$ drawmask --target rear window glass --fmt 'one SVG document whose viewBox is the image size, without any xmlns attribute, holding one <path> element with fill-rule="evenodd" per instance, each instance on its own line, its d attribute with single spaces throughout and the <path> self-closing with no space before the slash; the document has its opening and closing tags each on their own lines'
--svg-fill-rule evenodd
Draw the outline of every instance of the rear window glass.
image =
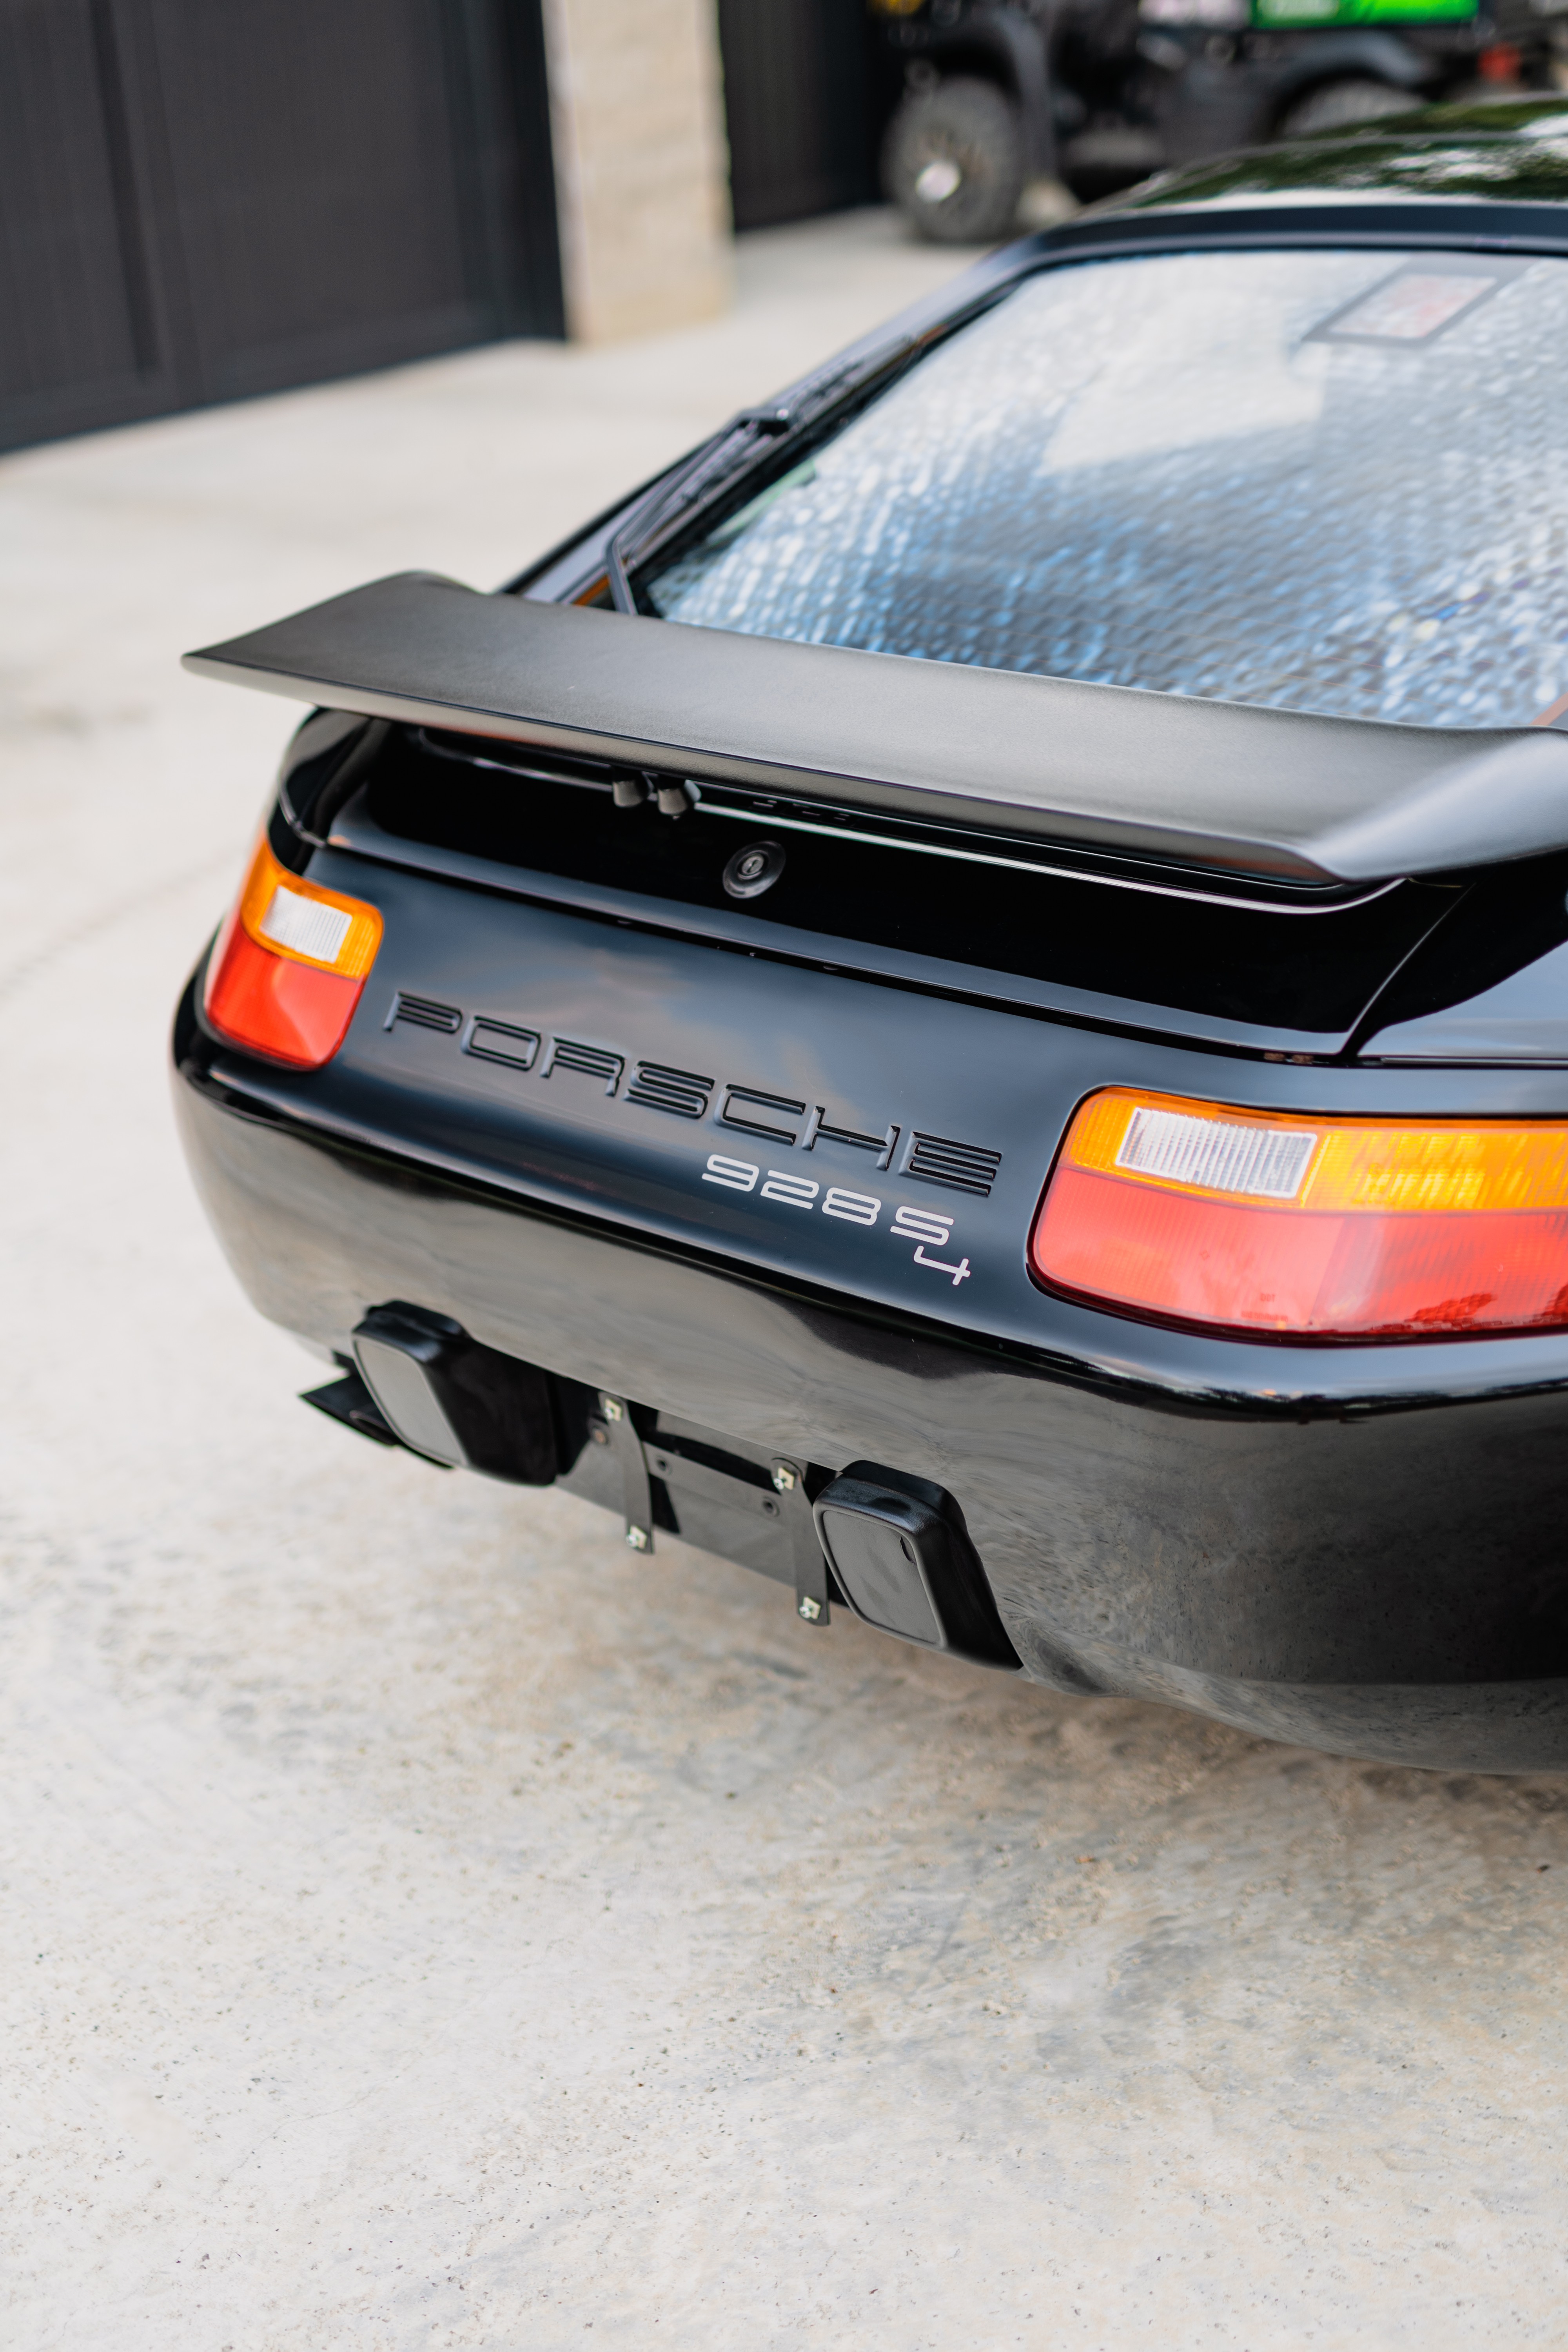
<svg viewBox="0 0 1568 2352">
<path fill-rule="evenodd" d="M 1407 722 L 1480 727 L 1542 721 L 1568 709 L 1568 263 L 1481 255 L 1325 252 L 1165 256 L 1061 268 L 1034 279 L 937 351 L 834 439 L 646 583 L 656 611 L 678 623 L 1234 701 Z"/>
</svg>

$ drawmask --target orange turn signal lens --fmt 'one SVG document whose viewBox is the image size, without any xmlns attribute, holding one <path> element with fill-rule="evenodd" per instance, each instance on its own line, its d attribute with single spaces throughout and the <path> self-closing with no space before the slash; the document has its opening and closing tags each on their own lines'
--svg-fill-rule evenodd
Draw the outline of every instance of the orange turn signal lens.
<svg viewBox="0 0 1568 2352">
<path fill-rule="evenodd" d="M 210 957 L 203 1007 L 214 1028 L 240 1046 L 298 1067 L 321 1067 L 340 1047 L 381 942 L 383 918 L 374 907 L 295 876 L 275 859 L 264 835 Z"/>
<path fill-rule="evenodd" d="M 1044 1286 L 1143 1317 L 1220 1328 L 1322 1339 L 1423 1338 L 1568 1327 L 1568 1125 L 1384 1121 L 1279 1116 L 1118 1088 L 1094 1095 L 1078 1110 L 1040 1205 L 1029 1243 L 1031 1270 Z"/>
</svg>

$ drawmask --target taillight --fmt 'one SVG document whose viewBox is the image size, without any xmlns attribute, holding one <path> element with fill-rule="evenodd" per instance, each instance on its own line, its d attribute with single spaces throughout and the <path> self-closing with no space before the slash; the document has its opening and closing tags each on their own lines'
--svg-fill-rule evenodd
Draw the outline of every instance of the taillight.
<svg viewBox="0 0 1568 2352">
<path fill-rule="evenodd" d="M 317 1067 L 329 1060 L 342 1040 L 381 941 L 383 918 L 374 907 L 297 877 L 280 866 L 263 837 L 209 961 L 203 1006 L 212 1025 L 233 1043 L 298 1067 Z"/>
<path fill-rule="evenodd" d="M 1094 1095 L 1077 1112 L 1040 1206 L 1029 1243 L 1032 1271 L 1046 1286 L 1159 1320 L 1310 1338 L 1436 1337 L 1507 1329 L 1568 1328 L 1568 1125 L 1390 1121 L 1269 1115 L 1118 1088 Z"/>
</svg>

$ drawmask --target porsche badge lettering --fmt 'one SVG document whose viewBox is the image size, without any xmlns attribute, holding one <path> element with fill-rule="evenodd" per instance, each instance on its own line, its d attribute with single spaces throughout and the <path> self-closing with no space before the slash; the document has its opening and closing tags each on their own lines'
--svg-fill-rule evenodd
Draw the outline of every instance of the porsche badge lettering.
<svg viewBox="0 0 1568 2352">
<path fill-rule="evenodd" d="M 710 1116 L 720 1125 L 766 1139 L 772 1147 L 815 1152 L 824 1145 L 863 1155 L 862 1167 L 986 1197 L 1000 1166 L 1000 1152 L 891 1123 L 880 1132 L 868 1132 L 830 1121 L 826 1107 L 627 1056 L 614 1047 L 545 1034 L 483 1014 L 468 1014 L 399 992 L 384 1027 L 388 1034 L 400 1023 L 456 1039 L 458 1050 L 473 1059 L 553 1080 L 568 1073 L 595 1082 L 593 1092 L 694 1121 Z M 953 1216 L 900 1205 L 885 1224 L 879 1194 L 716 1152 L 708 1155 L 700 1181 L 745 1194 L 780 1209 L 817 1214 L 914 1244 L 913 1263 L 945 1276 L 955 1288 L 972 1274 L 971 1261 L 931 1255 L 951 1249 Z M 623 1092 L 622 1080 L 629 1067 L 634 1074 Z"/>
<path fill-rule="evenodd" d="M 822 1214 L 867 1227 L 878 1226 L 884 1203 L 879 1198 L 836 1186 L 821 1187 L 816 1181 L 788 1172 L 769 1169 L 765 1172 L 756 1164 L 715 1152 L 709 1156 L 701 1181 L 744 1193 L 757 1192 L 759 1198 L 806 1210 L 819 1207 Z M 891 1238 L 915 1241 L 914 1263 L 948 1276 L 954 1289 L 973 1272 L 967 1255 L 957 1265 L 927 1255 L 928 1246 L 948 1247 L 954 1218 L 900 1204 L 886 1229 Z"/>
</svg>

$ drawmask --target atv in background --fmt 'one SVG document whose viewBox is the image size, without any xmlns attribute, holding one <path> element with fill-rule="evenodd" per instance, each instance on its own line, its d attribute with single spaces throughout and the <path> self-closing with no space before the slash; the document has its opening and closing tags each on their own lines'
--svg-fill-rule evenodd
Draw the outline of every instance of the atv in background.
<svg viewBox="0 0 1568 2352">
<path fill-rule="evenodd" d="M 1025 188 L 1032 183 L 1056 183 L 1084 202 L 1133 184 L 1155 172 L 1226 151 L 1338 129 L 1457 96 L 1568 87 L 1568 0 L 868 0 L 905 67 L 905 91 L 887 131 L 881 163 L 885 193 L 925 239 L 964 244 L 1002 238 L 1015 226 Z"/>
</svg>

